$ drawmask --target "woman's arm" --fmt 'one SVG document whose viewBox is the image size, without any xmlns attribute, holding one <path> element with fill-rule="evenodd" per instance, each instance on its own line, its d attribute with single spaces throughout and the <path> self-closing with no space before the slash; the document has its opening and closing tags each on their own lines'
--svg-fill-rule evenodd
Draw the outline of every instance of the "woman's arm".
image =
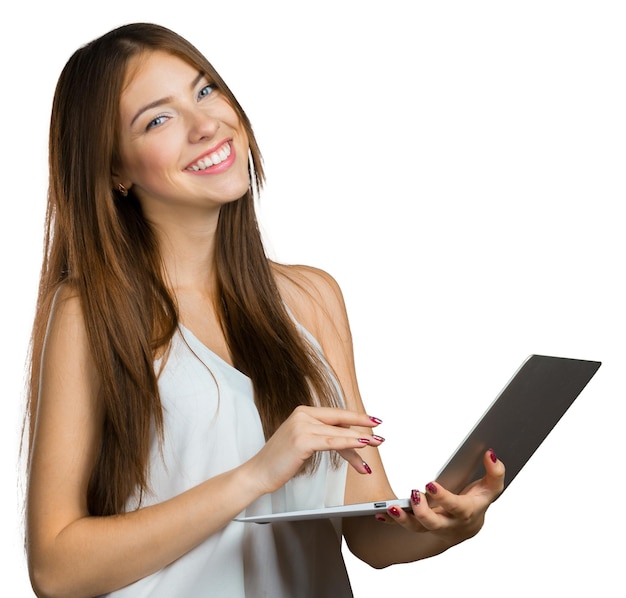
<svg viewBox="0 0 626 598">
<path fill-rule="evenodd" d="M 438 492 L 414 493 L 413 512 L 408 514 L 401 510 L 387 512 L 384 523 L 371 517 L 343 519 L 343 532 L 350 550 L 358 557 L 375 567 L 383 567 L 396 563 L 413 561 L 435 555 L 476 534 L 482 525 L 486 509 L 501 492 L 505 466 L 499 461 L 492 459 L 492 453 L 485 453 L 486 476 L 466 490 L 463 495 L 453 495 L 439 485 L 428 486 Z M 318 339 L 344 390 L 347 410 L 365 413 L 357 384 L 350 328 L 343 298 L 338 284 L 325 272 L 311 268 L 296 267 L 282 272 L 296 284 L 284 285 L 282 291 L 297 317 Z M 362 458 L 371 466 L 372 474 L 368 476 L 359 476 L 348 471 L 345 494 L 345 504 L 386 500 L 396 497 L 389 483 L 377 447 L 369 446 L 361 449 Z"/>
<path fill-rule="evenodd" d="M 32 447 L 27 504 L 27 542 L 29 565 L 33 587 L 39 596 L 95 596 L 122 587 L 154 572 L 177 559 L 226 525 L 247 506 L 263 494 L 274 490 L 295 474 L 314 450 L 337 449 L 358 469 L 363 466 L 354 449 L 362 445 L 351 426 L 357 423 L 364 431 L 373 425 L 367 416 L 335 410 L 314 411 L 309 408 L 297 409 L 255 457 L 235 469 L 207 481 L 170 500 L 121 515 L 106 517 L 90 516 L 87 507 L 87 488 L 101 436 L 103 413 L 98 401 L 98 376 L 91 358 L 79 300 L 64 288 L 57 298 L 51 317 L 42 359 L 41 382 Z"/>
<path fill-rule="evenodd" d="M 153 572 L 176 559 L 223 526 L 260 494 L 246 465 L 213 479 L 169 501 L 120 516 L 106 517 L 89 517 L 86 500 L 88 483 L 101 435 L 103 413 L 98 401 L 98 375 L 91 359 L 79 301 L 65 289 L 58 296 L 51 316 L 42 359 L 41 388 L 38 402 L 29 476 L 27 519 L 27 541 L 30 571 L 34 588 L 41 596 L 93 596 L 121 587 Z"/>
</svg>

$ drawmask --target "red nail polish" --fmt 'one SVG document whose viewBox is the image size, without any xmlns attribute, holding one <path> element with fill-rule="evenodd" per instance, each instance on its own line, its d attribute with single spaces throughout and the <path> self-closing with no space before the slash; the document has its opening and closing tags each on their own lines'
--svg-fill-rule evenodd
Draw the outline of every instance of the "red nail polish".
<svg viewBox="0 0 626 598">
<path fill-rule="evenodd" d="M 371 474 L 372 472 L 371 468 L 369 466 L 366 462 L 363 461 L 362 464 L 365 470 L 368 474 Z"/>
<path fill-rule="evenodd" d="M 380 522 L 384 522 L 387 520 L 381 515 L 377 515 L 376 514 L 375 519 Z"/>
<path fill-rule="evenodd" d="M 377 425 L 381 424 L 382 422 L 383 421 L 378 418 L 370 416 L 370 420 Z"/>
<path fill-rule="evenodd" d="M 369 439 L 365 438 L 359 438 L 358 441 L 359 442 L 363 444 L 368 444 L 370 443 Z"/>
<path fill-rule="evenodd" d="M 437 488 L 434 483 L 431 482 L 426 485 L 426 489 L 429 493 L 433 495 L 437 494 Z"/>
<path fill-rule="evenodd" d="M 382 443 L 383 442 L 385 441 L 385 438 L 382 437 L 377 435 L 372 435 L 372 438 L 377 441 Z"/>
<path fill-rule="evenodd" d="M 419 505 L 421 501 L 421 496 L 419 490 L 412 490 L 411 493 L 411 500 L 414 505 Z"/>
<path fill-rule="evenodd" d="M 388 510 L 389 514 L 395 517 L 399 517 L 400 515 L 400 510 L 399 508 L 395 506 L 391 506 Z"/>
<path fill-rule="evenodd" d="M 489 456 L 492 462 L 495 463 L 497 462 L 497 457 L 493 449 L 489 449 Z"/>
</svg>

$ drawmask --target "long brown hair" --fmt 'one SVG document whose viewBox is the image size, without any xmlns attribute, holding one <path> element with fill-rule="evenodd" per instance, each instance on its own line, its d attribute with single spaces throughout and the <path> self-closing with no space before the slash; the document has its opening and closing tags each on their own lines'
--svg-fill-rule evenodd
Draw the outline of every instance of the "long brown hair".
<svg viewBox="0 0 626 598">
<path fill-rule="evenodd" d="M 251 187 L 241 199 L 221 207 L 216 236 L 215 259 L 218 292 L 216 308 L 236 367 L 251 378 L 266 438 L 270 436 L 298 404 L 340 405 L 339 392 L 317 353 L 298 333 L 281 300 L 261 239 L 254 208 L 255 196 L 264 180 L 261 155 L 249 121 L 236 99 L 213 67 L 194 46 L 167 28 L 141 23 L 119 27 L 81 48 L 69 59 L 58 81 L 52 109 L 49 145 L 50 179 L 43 264 L 31 346 L 31 368 L 29 403 L 31 443 L 39 388 L 39 372 L 45 333 L 55 294 L 61 285 L 69 285 L 81 301 L 91 352 L 102 382 L 100 396 L 105 414 L 101 444 L 88 489 L 88 506 L 94 516 L 121 513 L 130 496 L 150 489 L 147 471 L 151 430 L 162 436 L 163 420 L 154 365 L 155 351 L 166 348 L 179 325 L 176 303 L 163 278 L 156 238 L 131 191 L 126 198 L 113 189 L 112 174 L 117 163 L 117 133 L 119 126 L 119 101 L 130 59 L 144 51 L 161 50 L 176 55 L 209 76 L 237 112 L 249 138 Z M 305 469 L 310 472 L 318 463 L 312 458 Z"/>
</svg>

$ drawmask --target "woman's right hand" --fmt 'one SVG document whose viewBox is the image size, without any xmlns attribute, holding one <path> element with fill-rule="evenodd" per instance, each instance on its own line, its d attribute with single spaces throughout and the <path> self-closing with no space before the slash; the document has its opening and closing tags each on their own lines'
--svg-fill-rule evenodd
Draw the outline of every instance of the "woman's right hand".
<svg viewBox="0 0 626 598">
<path fill-rule="evenodd" d="M 336 450 L 360 474 L 370 474 L 371 470 L 358 453 L 358 449 L 367 446 L 379 446 L 385 439 L 371 433 L 373 428 L 380 424 L 380 420 L 361 413 L 334 408 L 299 406 L 290 415 L 249 463 L 254 467 L 254 476 L 260 486 L 259 491 L 263 493 L 270 493 L 280 488 L 299 472 L 304 463 L 317 451 Z"/>
</svg>

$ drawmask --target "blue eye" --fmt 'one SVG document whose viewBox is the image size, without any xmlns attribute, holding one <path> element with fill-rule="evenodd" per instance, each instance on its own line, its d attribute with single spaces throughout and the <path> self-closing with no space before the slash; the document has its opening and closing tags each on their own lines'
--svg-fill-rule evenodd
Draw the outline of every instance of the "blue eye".
<svg viewBox="0 0 626 598">
<path fill-rule="evenodd" d="M 198 94 L 198 99 L 202 99 L 207 97 L 213 93 L 217 88 L 216 85 L 211 83 L 206 85 L 202 88 Z"/>
<path fill-rule="evenodd" d="M 150 121 L 146 127 L 146 131 L 151 129 L 162 125 L 167 119 L 167 117 L 163 115 L 160 115 Z"/>
</svg>

